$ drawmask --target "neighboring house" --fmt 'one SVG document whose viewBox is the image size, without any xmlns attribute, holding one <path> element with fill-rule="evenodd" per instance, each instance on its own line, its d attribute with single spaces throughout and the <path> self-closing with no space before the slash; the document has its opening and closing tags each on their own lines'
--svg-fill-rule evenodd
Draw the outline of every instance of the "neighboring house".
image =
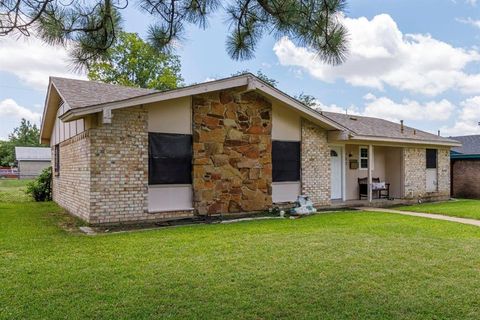
<svg viewBox="0 0 480 320">
<path fill-rule="evenodd" d="M 38 176 L 44 168 L 51 166 L 51 149 L 47 147 L 15 147 L 15 155 L 17 163 L 19 178 L 22 179 L 34 178 Z"/>
<path fill-rule="evenodd" d="M 463 146 L 453 148 L 451 152 L 452 191 L 452 196 L 458 198 L 471 198 L 480 199 L 480 135 L 471 135 L 467 136 L 450 137 L 460 142 Z"/>
<path fill-rule="evenodd" d="M 279 203 L 293 201 L 301 194 L 308 195 L 318 207 L 352 203 L 369 205 L 379 193 L 371 189 L 378 184 L 368 184 L 366 197 L 359 201 L 359 179 L 369 182 L 378 180 L 390 184 L 390 198 L 417 200 L 447 199 L 450 195 L 450 147 L 461 145 L 455 141 L 379 119 L 315 111 L 279 90 L 265 83 L 251 74 L 247 74 L 162 92 L 131 88 L 78 80 L 51 78 L 41 128 L 41 141 L 52 146 L 54 174 L 53 199 L 73 214 L 93 224 L 132 222 L 266 210 Z"/>
</svg>

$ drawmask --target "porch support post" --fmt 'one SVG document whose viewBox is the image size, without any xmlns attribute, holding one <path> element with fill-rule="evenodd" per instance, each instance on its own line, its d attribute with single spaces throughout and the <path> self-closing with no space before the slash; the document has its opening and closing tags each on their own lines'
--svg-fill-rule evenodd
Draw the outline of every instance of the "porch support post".
<svg viewBox="0 0 480 320">
<path fill-rule="evenodd" d="M 373 147 L 374 146 L 370 145 L 368 147 L 368 201 L 371 202 L 372 202 L 373 197 L 372 193 L 372 178 L 373 158 Z"/>
</svg>

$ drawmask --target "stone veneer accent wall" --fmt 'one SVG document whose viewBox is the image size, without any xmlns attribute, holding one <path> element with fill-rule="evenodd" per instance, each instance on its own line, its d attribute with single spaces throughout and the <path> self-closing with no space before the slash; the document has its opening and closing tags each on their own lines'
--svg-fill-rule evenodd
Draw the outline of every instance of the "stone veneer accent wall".
<svg viewBox="0 0 480 320">
<path fill-rule="evenodd" d="M 330 158 L 330 149 L 327 140 L 327 131 L 312 123 L 306 120 L 302 120 L 301 165 L 302 189 L 302 194 L 309 196 L 313 203 L 318 206 L 325 206 L 331 204 L 331 194 L 330 181 L 331 177 Z"/>
<path fill-rule="evenodd" d="M 231 91 L 222 91 L 193 97 L 193 125 L 194 129 L 193 144 L 193 175 L 194 205 L 199 215 L 267 210 L 272 204 L 271 190 L 272 174 L 271 151 L 271 115 L 272 109 L 271 104 L 261 96 L 253 92 L 241 95 Z"/>
<path fill-rule="evenodd" d="M 90 141 L 88 136 L 88 132 L 84 132 L 65 141 L 60 144 L 60 168 L 59 175 L 53 175 L 52 190 L 53 196 L 53 200 L 72 214 L 79 217 L 84 220 L 88 221 L 90 208 Z M 54 154 L 54 147 L 52 147 L 52 168 L 54 168 L 55 155 Z"/>
<path fill-rule="evenodd" d="M 405 189 L 404 194 L 405 198 L 429 198 L 436 199 L 449 197 L 450 193 L 450 162 L 449 149 L 438 149 L 437 167 L 438 173 L 437 179 L 438 185 L 438 192 L 430 193 L 426 193 L 426 148 L 408 148 L 404 148 L 403 156 L 404 166 L 404 187 Z"/>
</svg>

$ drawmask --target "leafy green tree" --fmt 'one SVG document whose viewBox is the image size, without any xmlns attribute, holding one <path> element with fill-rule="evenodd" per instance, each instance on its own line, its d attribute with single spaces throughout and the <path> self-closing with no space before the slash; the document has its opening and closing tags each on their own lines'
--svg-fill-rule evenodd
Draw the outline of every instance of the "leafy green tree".
<svg viewBox="0 0 480 320">
<path fill-rule="evenodd" d="M 317 106 L 316 98 L 313 96 L 302 92 L 294 98 L 301 102 L 308 107 L 313 108 Z"/>
<path fill-rule="evenodd" d="M 168 53 L 160 53 L 150 45 L 142 40 L 136 33 L 131 33 L 121 32 L 115 45 L 107 50 L 107 55 L 88 65 L 88 77 L 92 80 L 97 80 L 108 83 L 129 86 L 162 90 L 167 90 L 176 88 L 181 84 L 183 80 L 180 74 L 181 68 L 179 57 Z"/>
<path fill-rule="evenodd" d="M 21 119 L 20 126 L 14 129 L 10 135 L 8 141 L 0 141 L 0 166 L 12 166 L 15 161 L 15 154 L 14 150 L 15 146 L 40 146 L 40 133 L 39 129 L 36 124 L 33 124 L 29 121 L 25 119 Z"/>
<path fill-rule="evenodd" d="M 9 141 L 0 141 L 0 166 L 2 166 L 9 167 L 14 165 L 15 158 L 14 151 L 14 145 Z"/>
<path fill-rule="evenodd" d="M 187 24 L 194 25 L 203 28 L 208 28 L 208 19 L 219 10 L 224 10 L 226 14 L 226 23 L 230 26 L 226 42 L 226 50 L 232 59 L 243 60 L 252 58 L 259 42 L 265 34 L 272 34 L 277 37 L 288 36 L 299 45 L 306 46 L 314 50 L 321 61 L 332 64 L 339 64 L 345 60 L 348 47 L 347 32 L 340 17 L 345 10 L 346 0 L 233 0 L 224 5 L 221 0 L 138 0 L 138 7 L 153 18 L 154 22 L 149 28 L 148 38 L 155 47 L 161 50 L 171 49 L 173 44 L 184 38 Z M 27 36 L 34 30 L 42 39 L 51 44 L 73 44 L 72 56 L 79 65 L 84 66 L 90 62 L 106 55 L 109 48 L 114 45 L 121 29 L 122 10 L 129 5 L 129 0 L 97 0 L 87 1 L 73 0 L 67 3 L 60 0 L 9 0 L 0 2 L 0 35 L 19 34 Z"/>
<path fill-rule="evenodd" d="M 264 73 L 260 70 L 258 70 L 256 74 L 256 75 L 258 78 L 274 87 L 275 87 L 278 85 L 278 81 L 275 79 L 269 77 Z M 239 71 L 235 73 L 231 74 L 231 76 L 236 76 L 244 74 L 251 73 L 248 69 L 244 69 L 246 70 Z"/>
</svg>

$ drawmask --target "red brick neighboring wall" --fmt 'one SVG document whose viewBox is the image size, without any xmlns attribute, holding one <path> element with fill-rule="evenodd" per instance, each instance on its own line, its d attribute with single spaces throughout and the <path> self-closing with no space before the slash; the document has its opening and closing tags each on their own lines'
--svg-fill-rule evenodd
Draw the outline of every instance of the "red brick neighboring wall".
<svg viewBox="0 0 480 320">
<path fill-rule="evenodd" d="M 193 125 L 194 129 L 193 146 L 193 174 L 194 206 L 200 215 L 210 214 L 231 213 L 267 210 L 272 204 L 271 190 L 272 174 L 271 151 L 271 132 L 272 126 L 271 119 L 272 105 L 261 96 L 253 92 L 241 95 L 237 94 L 233 91 L 222 91 L 193 97 Z"/>
<path fill-rule="evenodd" d="M 458 198 L 467 198 L 480 199 L 480 160 L 452 160 L 452 196 Z"/>
</svg>

